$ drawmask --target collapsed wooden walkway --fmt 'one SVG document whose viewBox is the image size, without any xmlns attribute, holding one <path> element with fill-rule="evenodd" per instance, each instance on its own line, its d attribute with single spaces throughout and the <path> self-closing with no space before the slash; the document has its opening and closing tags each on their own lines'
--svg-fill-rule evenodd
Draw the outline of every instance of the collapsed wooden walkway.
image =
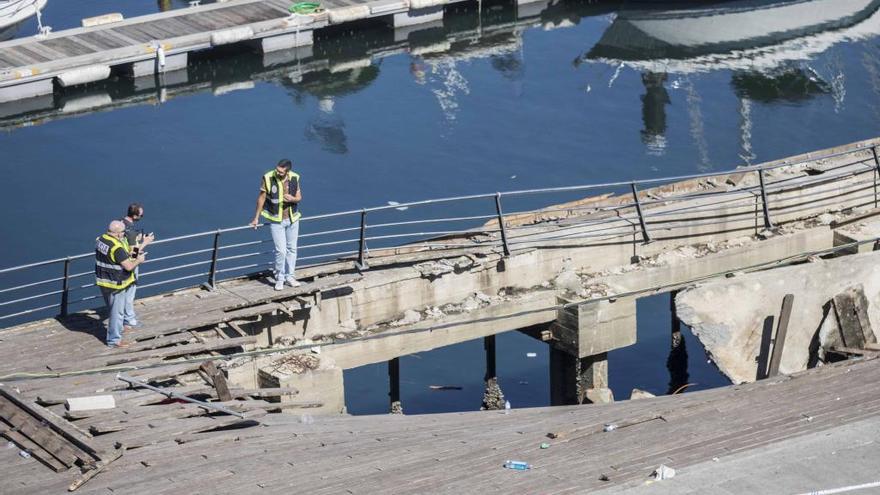
<svg viewBox="0 0 880 495">
<path fill-rule="evenodd" d="M 625 484 L 642 484 L 660 463 L 684 472 L 692 465 L 766 447 L 789 438 L 827 430 L 861 420 L 880 418 L 880 361 L 873 359 L 843 363 L 755 383 L 687 394 L 602 405 L 513 410 L 508 416 L 498 411 L 417 416 L 317 417 L 307 422 L 295 415 L 262 415 L 246 423 L 198 414 L 189 405 L 146 406 L 148 396 L 127 405 L 125 412 L 152 411 L 115 425 L 106 413 L 75 422 L 140 431 L 140 442 L 131 443 L 120 458 L 79 490 L 84 493 L 180 493 L 192 490 L 216 493 L 290 493 L 413 493 L 582 493 Z M 0 471 L 7 493 L 59 492 L 66 488 L 74 476 L 71 472 L 55 473 L 36 461 L 18 456 L 18 449 L 0 449 Z M 534 465 L 529 472 L 513 472 L 501 468 L 506 459 L 521 459 Z M 29 397 L 38 382 L 15 383 Z M 118 432 L 93 437 L 95 441 L 123 437 Z M 618 426 L 614 431 L 604 432 L 605 423 Z M 80 389 L 98 384 L 90 378 Z"/>
</svg>

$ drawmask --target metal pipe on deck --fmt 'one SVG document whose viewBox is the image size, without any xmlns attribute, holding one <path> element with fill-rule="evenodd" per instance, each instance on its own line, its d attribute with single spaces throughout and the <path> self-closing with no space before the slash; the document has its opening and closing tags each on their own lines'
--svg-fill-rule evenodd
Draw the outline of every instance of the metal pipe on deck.
<svg viewBox="0 0 880 495">
<path fill-rule="evenodd" d="M 126 376 L 118 373 L 117 379 L 128 383 L 133 386 L 145 388 L 163 395 L 167 397 L 195 404 L 206 409 L 215 411 L 245 419 L 243 414 L 229 409 L 223 406 L 198 400 L 173 391 L 152 386 L 146 383 Z"/>
</svg>

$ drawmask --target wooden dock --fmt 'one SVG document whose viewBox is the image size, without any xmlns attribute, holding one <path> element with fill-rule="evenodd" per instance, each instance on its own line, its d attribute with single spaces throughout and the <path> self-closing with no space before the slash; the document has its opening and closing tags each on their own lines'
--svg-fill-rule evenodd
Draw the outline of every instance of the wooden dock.
<svg viewBox="0 0 880 495">
<path fill-rule="evenodd" d="M 249 412 L 246 420 L 207 413 L 196 406 L 165 401 L 153 392 L 128 389 L 110 373 L 4 382 L 4 390 L 20 389 L 22 400 L 45 403 L 44 409 L 71 418 L 66 427 L 80 431 L 84 440 L 104 458 L 118 457 L 78 491 L 82 493 L 181 493 L 189 490 L 216 493 L 337 493 L 577 493 L 644 483 L 656 467 L 664 463 L 685 474 L 689 466 L 750 452 L 758 453 L 786 440 L 867 420 L 880 421 L 880 360 L 872 359 L 838 364 L 754 383 L 686 394 L 601 405 L 514 410 L 509 414 L 493 411 L 417 416 L 319 416 L 303 421 L 300 408 L 295 415 L 259 413 L 272 405 L 254 398 L 240 402 L 239 410 Z M 79 468 L 56 472 L 33 458 L 21 458 L 18 449 L 4 448 L 0 450 L 0 469 L 5 493 L 59 493 L 80 476 Z M 68 396 L 93 394 L 97 391 L 116 396 L 117 409 L 78 415 L 66 413 L 58 401 Z M 132 373 L 143 379 L 169 382 L 194 366 L 177 364 Z M 526 460 L 534 468 L 519 473 L 501 468 L 506 459 Z M 7 354 L 17 337 L 5 341 L 3 348 Z M 615 431 L 603 431 L 606 424 L 617 425 Z M 69 356 L 85 356 L 81 349 Z M 193 386 L 182 390 L 196 393 Z"/>
<path fill-rule="evenodd" d="M 313 30 L 365 19 L 386 17 L 394 27 L 405 27 L 442 20 L 444 5 L 465 0 L 328 0 L 321 2 L 322 11 L 308 15 L 290 15 L 291 0 L 230 0 L 225 2 L 174 10 L 91 27 L 65 30 L 43 36 L 16 39 L 0 44 L 0 102 L 18 100 L 52 93 L 56 84 L 67 87 L 107 79 L 113 72 L 130 74 L 136 78 L 186 68 L 188 53 L 231 44 L 250 43 L 267 53 L 313 44 Z"/>
</svg>

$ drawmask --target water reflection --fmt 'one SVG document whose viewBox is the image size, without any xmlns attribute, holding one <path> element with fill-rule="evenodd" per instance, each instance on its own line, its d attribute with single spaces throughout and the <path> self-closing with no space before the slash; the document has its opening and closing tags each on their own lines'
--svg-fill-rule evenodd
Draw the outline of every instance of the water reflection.
<svg viewBox="0 0 880 495">
<path fill-rule="evenodd" d="M 295 82 L 289 79 L 282 82 L 291 92 L 295 101 L 302 103 L 307 95 L 317 98 L 319 113 L 309 120 L 303 134 L 309 141 L 318 143 L 324 151 L 339 154 L 348 154 L 347 139 L 344 120 L 335 112 L 336 98 L 361 91 L 378 78 L 380 71 L 379 64 L 373 64 L 367 59 L 354 63 L 338 64 L 331 69 L 313 72 L 302 75 L 294 75 Z"/>
<path fill-rule="evenodd" d="M 748 163 L 756 159 L 751 142 L 753 103 L 799 103 L 814 98 L 833 98 L 835 111 L 844 107 L 847 78 L 842 63 L 834 59 L 816 67 L 815 57 L 837 43 L 862 39 L 880 33 L 880 0 L 733 1 L 654 7 L 614 2 L 599 4 L 546 0 L 520 6 L 506 5 L 459 4 L 449 8 L 443 22 L 409 31 L 366 26 L 352 34 L 345 30 L 318 33 L 315 46 L 286 52 L 263 54 L 225 51 L 193 55 L 189 68 L 174 74 L 130 80 L 119 76 L 111 81 L 50 96 L 0 105 L 0 129 L 37 124 L 59 118 L 134 105 L 163 103 L 181 96 L 208 91 L 218 96 L 253 87 L 261 80 L 284 86 L 298 107 L 311 98 L 318 105 L 302 133 L 326 151 L 340 155 L 350 152 L 345 123 L 337 109 L 341 97 L 362 91 L 379 78 L 382 57 L 408 53 L 412 81 L 432 93 L 447 125 L 454 126 L 472 86 L 460 67 L 474 60 L 486 60 L 520 96 L 526 73 L 523 33 L 531 28 L 558 29 L 579 25 L 584 18 L 609 19 L 593 46 L 575 59 L 574 65 L 612 86 L 623 71 L 637 70 L 642 84 L 640 140 L 650 155 L 665 155 L 667 148 L 668 116 L 672 90 L 683 89 L 691 135 L 699 153 L 700 169 L 710 167 L 702 98 L 695 83 L 700 74 L 720 70 L 730 71 L 730 91 L 736 96 L 741 158 Z M 875 91 L 880 91 L 880 63 L 876 47 L 866 46 L 861 62 Z M 181 0 L 157 0 L 160 11 L 180 7 L 188 3 Z"/>
<path fill-rule="evenodd" d="M 851 0 L 765 1 L 744 0 L 658 7 L 642 6 L 621 8 L 598 42 L 574 63 L 579 66 L 586 62 L 611 65 L 617 69 L 613 79 L 626 67 L 641 72 L 645 93 L 641 98 L 644 127 L 640 134 L 649 154 L 663 154 L 666 141 L 666 106 L 670 101 L 665 86 L 670 73 L 687 79 L 696 74 L 721 70 L 731 70 L 733 92 L 739 99 L 740 157 L 748 164 L 756 158 L 751 145 L 752 122 L 751 117 L 752 103 L 797 102 L 820 96 L 832 96 L 836 112 L 842 108 L 846 93 L 844 71 L 838 62 L 829 64 L 829 75 L 823 78 L 808 63 L 835 44 L 875 36 L 880 30 L 880 0 Z M 699 104 L 701 100 L 692 83 L 687 83 L 687 97 L 692 136 L 700 149 L 702 168 L 709 167 Z"/>
</svg>

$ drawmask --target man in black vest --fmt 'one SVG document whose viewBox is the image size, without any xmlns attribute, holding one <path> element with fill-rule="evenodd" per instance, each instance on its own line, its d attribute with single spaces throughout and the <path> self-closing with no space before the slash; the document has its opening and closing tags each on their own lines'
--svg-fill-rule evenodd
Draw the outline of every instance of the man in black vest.
<svg viewBox="0 0 880 495">
<path fill-rule="evenodd" d="M 138 203 L 131 203 L 128 208 L 126 216 L 121 220 L 125 226 L 125 236 L 128 243 L 132 250 L 132 256 L 136 256 L 138 250 L 142 250 L 155 239 L 153 233 L 148 234 L 144 234 L 142 230 L 136 229 L 135 224 L 144 217 L 144 208 L 142 204 Z M 130 288 L 126 293 L 126 302 L 125 309 L 124 326 L 130 329 L 139 325 L 133 304 L 136 296 L 137 283 L 139 275 L 139 271 L 137 268 L 134 273 L 135 279 Z"/>
</svg>

